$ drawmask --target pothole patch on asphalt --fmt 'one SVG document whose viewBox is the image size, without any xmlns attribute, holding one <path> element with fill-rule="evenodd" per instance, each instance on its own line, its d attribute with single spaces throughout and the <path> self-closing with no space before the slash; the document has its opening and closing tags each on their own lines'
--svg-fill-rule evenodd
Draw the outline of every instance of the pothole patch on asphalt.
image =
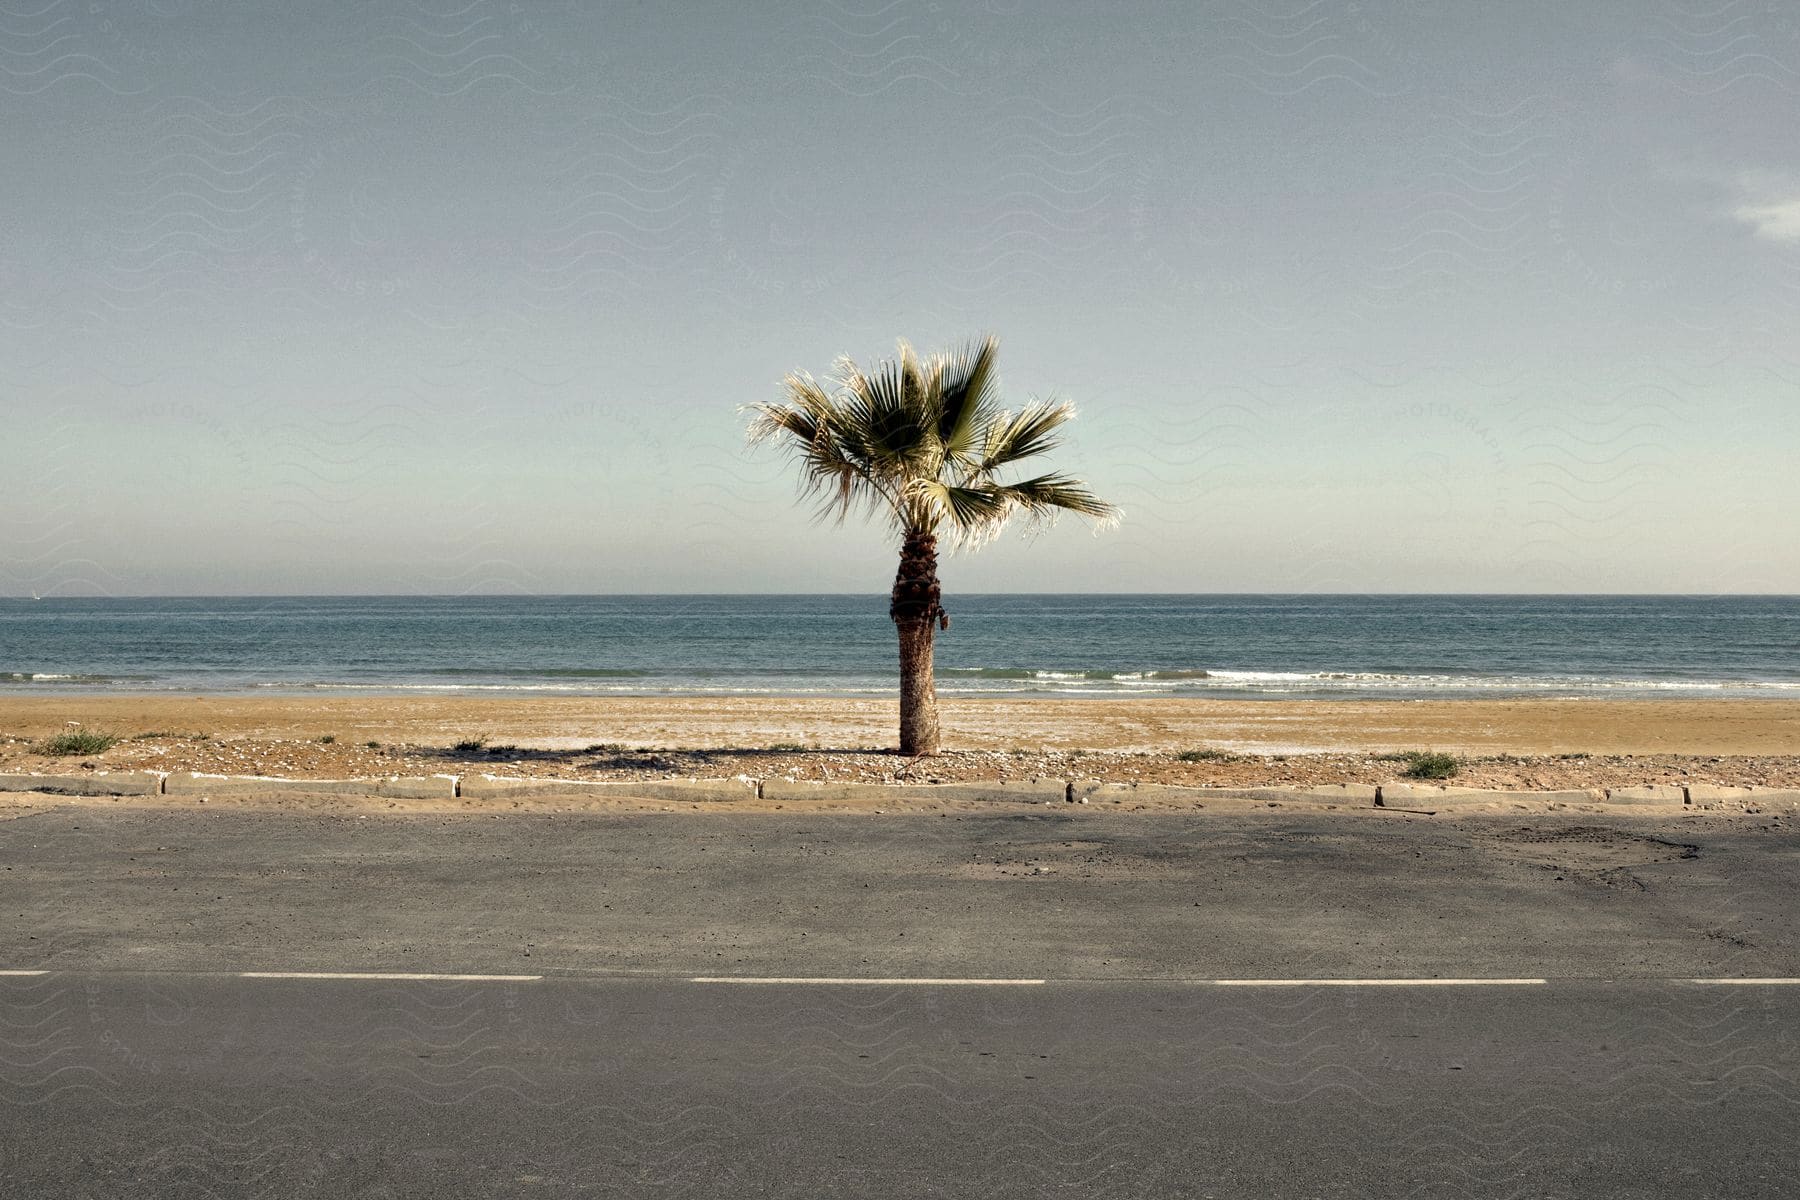
<svg viewBox="0 0 1800 1200">
<path fill-rule="evenodd" d="M 1495 855 L 1517 863 L 1595 879 L 1610 886 L 1643 889 L 1645 883 L 1633 873 L 1636 868 L 1697 859 L 1699 846 L 1599 826 L 1574 826 L 1552 829 L 1525 826 L 1496 832 L 1488 840 Z"/>
<path fill-rule="evenodd" d="M 955 877 L 981 879 L 1039 879 L 1059 876 L 1079 878 L 1142 878 L 1167 875 L 1178 869 L 1168 853 L 1148 853 L 1117 842 L 1083 839 L 1009 844 L 976 856 L 948 872 Z"/>
</svg>

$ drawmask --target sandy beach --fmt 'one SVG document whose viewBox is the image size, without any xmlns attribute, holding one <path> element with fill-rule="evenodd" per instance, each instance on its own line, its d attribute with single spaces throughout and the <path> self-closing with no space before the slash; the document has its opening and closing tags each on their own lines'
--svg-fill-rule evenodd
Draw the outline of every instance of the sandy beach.
<svg viewBox="0 0 1800 1200">
<path fill-rule="evenodd" d="M 477 770 L 598 778 L 783 774 L 798 778 L 879 779 L 895 777 L 956 779 L 1079 773 L 1097 777 L 1228 785 L 1263 782 L 1373 782 L 1396 777 L 1397 764 L 1381 755 L 1416 749 L 1445 751 L 1463 758 L 1459 781 L 1475 786 L 1614 786 L 1671 781 L 1792 786 L 1800 782 L 1800 701 L 1470 701 L 964 700 L 944 704 L 947 753 L 910 766 L 893 754 L 894 703 L 874 698 L 524 698 L 380 696 L 153 695 L 0 696 L 0 770 L 151 769 L 327 777 Z M 125 739 L 101 755 L 53 759 L 35 752 L 36 743 L 75 724 Z"/>
</svg>

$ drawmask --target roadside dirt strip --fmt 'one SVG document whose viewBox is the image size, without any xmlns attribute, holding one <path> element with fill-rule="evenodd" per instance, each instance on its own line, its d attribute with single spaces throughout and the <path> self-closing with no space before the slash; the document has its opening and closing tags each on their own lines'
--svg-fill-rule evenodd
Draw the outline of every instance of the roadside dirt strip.
<svg viewBox="0 0 1800 1200">
<path fill-rule="evenodd" d="M 1542 791 L 1478 789 L 1404 782 L 1307 786 L 1203 787 L 1050 778 L 926 784 L 833 783 L 743 777 L 670 779 L 655 781 L 589 781 L 476 774 L 344 779 L 320 779 L 147 772 L 92 772 L 76 774 L 0 774 L 0 792 L 69 797 L 190 797 L 199 802 L 267 797 L 407 801 L 490 801 L 497 806 L 545 802 L 624 800 L 688 803 L 806 802 L 841 803 L 1018 803 L 1147 804 L 1178 807 L 1225 801 L 1432 812 L 1485 806 L 1566 807 L 1613 805 L 1683 808 L 1692 811 L 1800 811 L 1800 789 L 1663 785 Z"/>
</svg>

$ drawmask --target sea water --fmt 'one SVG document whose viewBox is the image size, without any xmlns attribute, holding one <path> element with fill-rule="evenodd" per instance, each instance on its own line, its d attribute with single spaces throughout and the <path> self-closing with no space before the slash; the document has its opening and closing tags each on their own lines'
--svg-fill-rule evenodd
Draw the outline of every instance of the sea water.
<svg viewBox="0 0 1800 1200">
<path fill-rule="evenodd" d="M 1037 696 L 1384 697 L 1567 696 L 1800 696 L 1800 597 L 1172 595 L 988 595 L 949 596 L 953 625 L 936 643 L 942 694 Z M 884 595 L 27 599 L 0 601 L 0 690 L 31 693 L 80 690 L 614 694 L 881 694 L 894 692 L 897 651 Z"/>
</svg>

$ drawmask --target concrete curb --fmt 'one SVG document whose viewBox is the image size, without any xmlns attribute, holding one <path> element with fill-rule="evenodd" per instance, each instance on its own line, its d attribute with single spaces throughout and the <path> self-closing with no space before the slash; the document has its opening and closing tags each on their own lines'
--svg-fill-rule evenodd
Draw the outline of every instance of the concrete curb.
<svg viewBox="0 0 1800 1200">
<path fill-rule="evenodd" d="M 731 802 L 752 799 L 831 802 L 909 800 L 1122 803 L 1133 799 L 1196 802 L 1239 800 L 1278 804 L 1436 810 L 1488 803 L 1530 803 L 1552 805 L 1664 806 L 1716 811 L 1769 807 L 1800 812 L 1800 788 L 1646 785 L 1605 789 L 1491 790 L 1406 782 L 1254 787 L 1217 787 L 1054 779 L 968 781 L 945 783 L 867 783 L 748 778 L 597 781 L 487 775 L 399 777 L 330 780 L 131 771 L 72 774 L 0 774 L 0 791 L 76 796 L 207 796 L 308 795 L 420 800 L 517 800 L 621 798 L 685 802 Z"/>
<path fill-rule="evenodd" d="M 1490 790 L 1392 782 L 1379 785 L 1377 804 L 1382 807 L 1427 808 L 1493 803 L 1516 802 L 1556 804 L 1592 804 L 1605 802 L 1607 793 L 1602 789 L 1580 789 L 1545 791 L 1507 790 Z"/>
<path fill-rule="evenodd" d="M 1687 803 L 1687 789 L 1678 785 L 1651 785 L 1647 786 L 1606 789 L 1606 802 L 1618 804 L 1660 804 L 1682 806 Z"/>
<path fill-rule="evenodd" d="M 462 777 L 457 794 L 466 799 L 490 800 L 525 799 L 584 799 L 618 797 L 685 802 L 732 802 L 757 798 L 757 781 L 750 779 L 692 779 L 649 781 L 585 781 L 480 775 Z"/>
<path fill-rule="evenodd" d="M 761 797 L 766 800 L 823 800 L 827 801 L 929 799 L 957 801 L 1008 800 L 1031 802 L 1060 802 L 1068 799 L 1068 783 L 1059 779 L 913 784 L 838 783 L 769 779 L 762 782 Z"/>
<path fill-rule="evenodd" d="M 1751 806 L 1769 806 L 1787 808 L 1800 808 L 1800 789 L 1752 787 L 1725 787 L 1709 785 L 1691 785 L 1686 788 L 1688 803 L 1692 807 L 1705 810 Z"/>
<path fill-rule="evenodd" d="M 156 772 L 100 773 L 76 775 L 0 774 L 0 791 L 39 792 L 54 794 L 92 796 L 131 796 L 161 794 L 164 776 Z"/>
<path fill-rule="evenodd" d="M 230 776 L 189 773 L 170 774 L 165 780 L 163 792 L 170 795 L 239 796 L 263 794 L 335 795 L 414 799 L 448 799 L 457 796 L 457 778 L 453 776 L 399 777 L 336 780 Z"/>
<path fill-rule="evenodd" d="M 1375 785 L 1340 784 L 1299 787 L 1205 787 L 1148 783 L 1112 783 L 1096 780 L 1083 780 L 1071 785 L 1070 798 L 1078 801 L 1109 802 L 1136 799 L 1189 800 L 1199 803 L 1218 800 L 1245 800 L 1269 803 L 1287 803 L 1371 807 L 1377 803 L 1379 790 Z"/>
</svg>

